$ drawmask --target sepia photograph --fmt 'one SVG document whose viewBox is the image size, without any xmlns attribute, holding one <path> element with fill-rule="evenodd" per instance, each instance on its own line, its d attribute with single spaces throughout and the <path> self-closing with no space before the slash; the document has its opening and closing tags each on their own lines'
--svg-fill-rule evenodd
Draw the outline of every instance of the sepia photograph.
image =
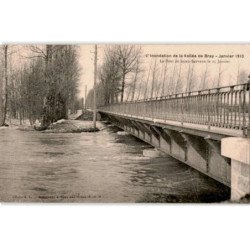
<svg viewBox="0 0 250 250">
<path fill-rule="evenodd" d="M 0 46 L 0 202 L 21 203 L 177 203 L 250 203 L 250 44 L 136 44 L 132 43 L 62 44 L 51 43 L 45 44 L 21 44 L 7 43 Z"/>
<path fill-rule="evenodd" d="M 29 250 L 60 249 L 159 250 L 163 249 L 178 250 L 245 249 L 248 244 L 249 233 L 250 175 L 250 41 L 248 31 L 249 4 L 246 0 L 230 1 L 169 0 L 141 1 L 127 0 L 121 3 L 114 0 L 54 1 L 11 0 L 1 2 L 0 55 L 0 248 L 4 250 L 22 249 Z"/>
<path fill-rule="evenodd" d="M 11 0 L 1 1 L 0 56 L 0 248 L 4 250 L 22 249 L 29 250 L 59 249 L 158 250 L 164 249 L 175 250 L 248 249 L 250 189 L 250 41 L 248 31 L 249 4 L 247 0 L 227 1 L 171 0 L 137 1 L 93 0 L 53 1 Z"/>
</svg>

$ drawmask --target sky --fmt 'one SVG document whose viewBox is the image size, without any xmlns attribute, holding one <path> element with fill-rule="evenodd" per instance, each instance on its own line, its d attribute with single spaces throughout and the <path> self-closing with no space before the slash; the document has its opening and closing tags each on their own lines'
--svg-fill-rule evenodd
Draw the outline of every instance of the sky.
<svg viewBox="0 0 250 250">
<path fill-rule="evenodd" d="M 80 45 L 80 52 L 79 63 L 82 69 L 81 74 L 79 87 L 80 93 L 78 94 L 82 97 L 84 97 L 85 93 L 85 85 L 87 85 L 88 92 L 93 86 L 94 84 L 94 44 L 90 45 L 85 44 L 87 45 Z M 98 64 L 99 66 L 102 62 L 103 56 L 103 46 L 98 46 Z"/>
</svg>

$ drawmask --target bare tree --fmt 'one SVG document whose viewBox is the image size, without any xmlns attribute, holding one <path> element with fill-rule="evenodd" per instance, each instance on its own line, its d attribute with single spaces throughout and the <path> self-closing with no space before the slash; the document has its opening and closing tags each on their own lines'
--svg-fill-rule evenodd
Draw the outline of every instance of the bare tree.
<svg viewBox="0 0 250 250">
<path fill-rule="evenodd" d="M 191 63 L 189 63 L 187 74 L 187 78 L 186 76 L 187 80 L 186 85 L 186 92 L 190 91 L 189 90 L 189 85 L 190 79 L 189 81 L 191 68 Z"/>
<path fill-rule="evenodd" d="M 98 78 L 99 82 L 98 87 L 98 92 L 103 93 L 103 97 L 102 101 L 100 95 L 98 101 L 99 105 L 106 105 L 114 103 L 118 98 L 118 95 L 121 91 L 121 75 L 119 58 L 117 57 L 116 52 L 113 47 L 107 47 L 105 50 L 104 62 L 101 66 L 98 71 Z M 90 103 L 91 101 L 90 95 L 88 99 Z"/>
<path fill-rule="evenodd" d="M 114 48 L 115 53 L 118 58 L 119 65 L 121 70 L 121 102 L 123 102 L 124 96 L 124 92 L 127 82 L 128 75 L 137 71 L 139 66 L 138 65 L 140 61 L 141 53 L 141 48 L 140 46 L 132 45 L 116 45 Z"/>
<path fill-rule="evenodd" d="M 162 64 L 160 72 L 160 77 L 159 78 L 157 77 L 156 92 L 156 97 L 158 97 L 160 93 L 162 82 L 162 80 L 164 72 L 164 65 Z"/>
<path fill-rule="evenodd" d="M 222 70 L 221 69 L 221 61 L 219 64 L 219 69 L 217 83 L 217 87 L 219 87 L 221 83 Z"/>
<path fill-rule="evenodd" d="M 155 87 L 156 79 L 156 75 L 158 70 L 157 59 L 155 59 L 154 64 L 153 70 L 152 71 L 152 75 L 151 88 L 150 97 L 152 98 L 154 97 Z"/>
<path fill-rule="evenodd" d="M 172 95 L 174 93 L 175 89 L 174 85 L 174 81 L 176 70 L 176 61 L 174 64 L 172 75 L 170 79 L 170 83 L 169 81 L 170 86 L 169 86 L 172 90 Z"/>
<path fill-rule="evenodd" d="M 195 85 L 196 81 L 195 68 L 195 64 L 192 64 L 192 68 L 191 70 L 190 77 L 189 81 L 190 79 L 189 86 L 189 92 L 191 91 L 195 91 L 194 90 L 196 87 L 196 83 Z"/>
<path fill-rule="evenodd" d="M 190 62 L 189 65 L 187 75 L 187 79 L 186 92 L 190 92 L 192 89 L 194 82 L 194 64 L 190 65 L 192 64 Z"/>
<path fill-rule="evenodd" d="M 135 74 L 132 86 L 132 95 L 131 100 L 134 100 L 135 99 L 135 95 L 137 84 L 139 73 L 142 72 L 142 71 L 139 66 L 140 66 L 139 58 L 136 60 L 138 60 L 136 64 Z"/>
<path fill-rule="evenodd" d="M 225 72 L 225 68 L 223 71 L 222 67 L 222 63 L 220 61 L 219 66 L 218 73 L 217 84 L 217 88 L 219 88 L 220 87 L 223 74 Z"/>
<path fill-rule="evenodd" d="M 182 68 L 182 64 L 180 61 L 179 66 L 178 72 L 177 79 L 175 86 L 175 93 L 179 93 L 182 92 L 182 85 L 181 76 Z"/>
<path fill-rule="evenodd" d="M 148 86 L 150 76 L 152 64 L 152 60 L 150 63 L 150 66 L 148 72 L 147 79 L 145 84 L 144 99 L 146 99 L 147 98 Z"/>
<path fill-rule="evenodd" d="M 3 108 L 4 106 L 3 113 L 3 117 L 2 124 L 0 124 L 0 126 L 6 125 L 5 124 L 6 116 L 7 112 L 7 108 L 8 94 L 8 45 L 3 45 L 4 55 L 4 88 L 3 86 L 4 92 L 4 97 Z"/>
<path fill-rule="evenodd" d="M 138 101 L 140 99 L 143 82 L 143 79 L 140 79 L 139 84 L 139 89 L 137 95 L 138 93 L 137 98 Z"/>
<path fill-rule="evenodd" d="M 6 123 L 7 108 L 8 98 L 8 68 L 9 50 L 9 46 L 7 45 L 3 45 L 3 53 L 4 61 L 3 66 L 4 70 L 3 73 L 4 77 L 2 89 L 3 94 L 2 95 L 2 103 L 3 107 L 2 114 L 2 118 L 0 122 L 0 126 L 4 126 Z"/>
<path fill-rule="evenodd" d="M 32 60 L 42 58 L 44 61 L 44 69 L 41 69 L 43 73 L 43 77 L 45 93 L 43 97 L 42 128 L 46 128 L 53 122 L 59 119 L 63 118 L 67 118 L 69 106 L 72 108 L 74 104 L 76 98 L 77 88 L 79 77 L 79 70 L 78 61 L 77 46 L 69 45 L 52 45 L 48 44 L 44 46 L 29 46 L 31 54 L 26 56 Z"/>
<path fill-rule="evenodd" d="M 201 87 L 203 89 L 204 89 L 208 86 L 206 86 L 208 73 L 208 62 L 206 62 L 205 69 L 203 74 L 201 78 L 201 84 L 202 82 Z"/>
<path fill-rule="evenodd" d="M 133 90 L 133 86 L 131 82 L 129 85 L 128 83 L 127 90 L 128 88 L 126 99 L 126 101 L 129 101 L 130 96 Z"/>
<path fill-rule="evenodd" d="M 167 61 L 164 67 L 164 70 L 162 84 L 161 96 L 164 96 L 165 94 L 165 85 L 166 79 L 168 68 Z"/>
<path fill-rule="evenodd" d="M 2 57 L 2 55 L 0 52 L 0 125 L 4 124 L 3 123 L 3 102 L 4 100 L 3 95 L 4 91 L 3 86 L 4 88 L 4 81 L 3 83 L 4 79 L 3 78 L 4 74 L 3 69 L 3 65 L 4 61 Z"/>
</svg>

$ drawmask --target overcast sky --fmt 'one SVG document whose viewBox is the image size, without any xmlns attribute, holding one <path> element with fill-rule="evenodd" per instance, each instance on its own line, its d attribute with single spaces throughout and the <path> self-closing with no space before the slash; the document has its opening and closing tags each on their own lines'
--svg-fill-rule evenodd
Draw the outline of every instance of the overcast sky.
<svg viewBox="0 0 250 250">
<path fill-rule="evenodd" d="M 80 82 L 80 96 L 84 97 L 84 92 L 85 86 L 86 84 L 89 91 L 93 86 L 94 82 L 94 53 L 93 55 L 94 49 L 94 45 L 80 45 L 80 64 L 82 68 Z M 99 66 L 102 62 L 103 54 L 103 46 L 98 46 L 98 64 Z"/>
</svg>

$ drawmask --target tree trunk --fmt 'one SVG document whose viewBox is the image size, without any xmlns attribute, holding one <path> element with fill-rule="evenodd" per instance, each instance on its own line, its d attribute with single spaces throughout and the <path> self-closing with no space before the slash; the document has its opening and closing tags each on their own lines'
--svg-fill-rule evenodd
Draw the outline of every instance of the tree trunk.
<svg viewBox="0 0 250 250">
<path fill-rule="evenodd" d="M 5 125 L 7 110 L 8 90 L 7 92 L 8 84 L 8 52 L 8 45 L 4 45 L 4 82 L 3 93 L 4 98 L 2 99 L 5 100 L 1 103 L 3 103 L 3 115 L 2 120 L 0 126 L 1 126 Z"/>
<path fill-rule="evenodd" d="M 154 91 L 155 77 L 155 70 L 153 73 L 151 87 L 151 92 L 150 96 L 152 99 L 154 95 Z"/>
<path fill-rule="evenodd" d="M 156 61 L 155 59 L 154 66 L 152 74 L 152 78 L 151 89 L 150 97 L 153 98 L 154 96 L 155 88 L 154 84 L 155 86 L 155 80 L 157 68 Z"/>
<path fill-rule="evenodd" d="M 52 102 L 51 85 L 49 77 L 49 71 L 51 66 L 52 52 L 52 45 L 46 45 L 46 49 L 45 66 L 45 86 L 48 87 L 48 93 L 45 99 L 43 107 L 42 123 L 41 124 L 42 129 L 46 129 L 51 123 L 52 122 L 51 111 L 53 105 Z"/>
<path fill-rule="evenodd" d="M 137 80 L 139 68 L 139 64 L 137 61 L 136 73 L 135 71 L 135 76 L 133 84 L 132 98 L 131 99 L 133 102 L 135 98 L 136 86 Z"/>
<path fill-rule="evenodd" d="M 125 73 L 123 73 L 122 82 L 121 95 L 121 102 L 123 102 L 124 95 L 125 81 Z"/>
<path fill-rule="evenodd" d="M 126 59 L 124 57 L 123 59 L 123 65 L 122 72 L 123 70 L 122 75 L 122 81 L 121 96 L 121 102 L 123 102 L 124 96 L 125 82 L 126 74 L 125 69 L 126 71 L 125 67 L 126 63 Z"/>
</svg>

